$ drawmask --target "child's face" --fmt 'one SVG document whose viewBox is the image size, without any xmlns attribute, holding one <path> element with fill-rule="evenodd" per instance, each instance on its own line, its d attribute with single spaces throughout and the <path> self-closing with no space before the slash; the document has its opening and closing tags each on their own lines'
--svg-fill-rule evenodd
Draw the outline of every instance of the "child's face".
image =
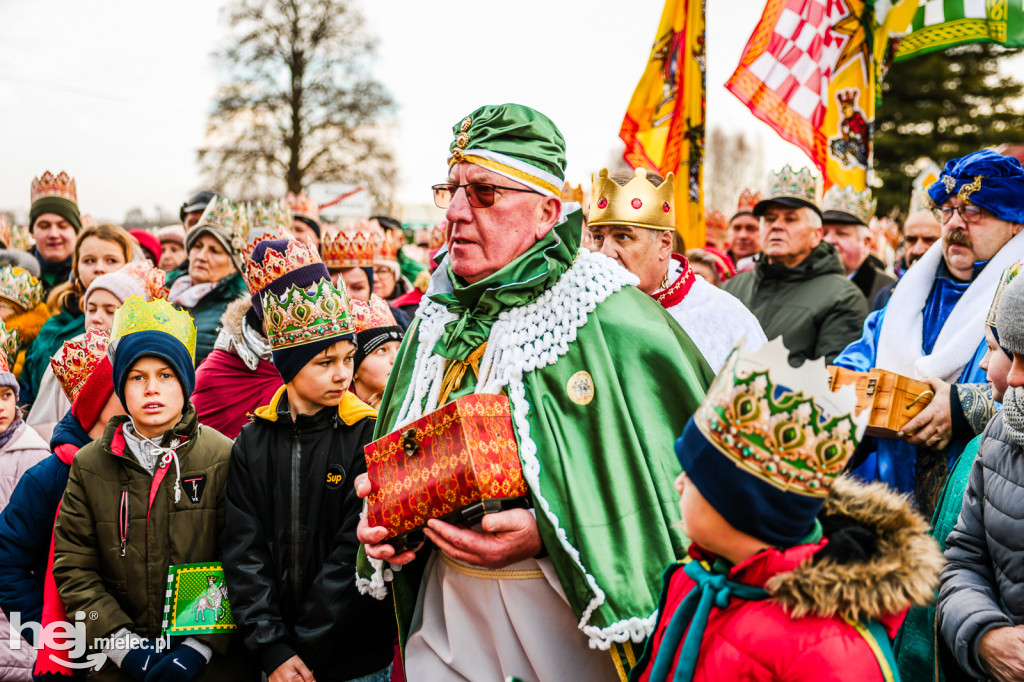
<svg viewBox="0 0 1024 682">
<path fill-rule="evenodd" d="M 314 414 L 324 407 L 337 406 L 340 402 L 352 379 L 355 344 L 350 341 L 344 340 L 335 343 L 310 360 L 296 375 L 288 385 L 288 395 L 291 406 L 301 414 Z"/>
<path fill-rule="evenodd" d="M 363 359 L 354 377 L 355 383 L 355 389 L 360 398 L 366 400 L 383 393 L 394 364 L 401 341 L 389 341 L 377 348 Z"/>
<path fill-rule="evenodd" d="M 999 346 L 990 328 L 986 325 L 985 339 L 988 349 L 979 366 L 986 371 L 987 379 L 993 391 L 993 399 L 1002 402 L 1007 385 L 1007 377 L 1012 365 L 1012 361 Z"/>
<path fill-rule="evenodd" d="M 99 330 L 109 334 L 112 324 L 113 316 L 121 305 L 120 300 L 107 290 L 98 289 L 93 291 L 88 300 L 85 312 L 87 330 Z"/>
<path fill-rule="evenodd" d="M 158 438 L 175 425 L 180 419 L 184 406 L 184 398 L 181 385 L 174 370 L 167 361 L 154 357 L 143 357 L 129 370 L 124 391 L 124 400 L 127 410 L 139 432 L 147 438 Z"/>
<path fill-rule="evenodd" d="M 15 419 L 17 398 L 13 389 L 5 386 L 0 388 L 0 432 L 5 432 L 11 425 Z"/>
</svg>

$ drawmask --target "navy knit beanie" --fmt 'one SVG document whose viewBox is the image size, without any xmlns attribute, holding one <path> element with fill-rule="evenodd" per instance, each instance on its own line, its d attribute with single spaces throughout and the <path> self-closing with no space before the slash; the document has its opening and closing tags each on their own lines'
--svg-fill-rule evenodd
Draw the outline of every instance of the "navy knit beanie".
<svg viewBox="0 0 1024 682">
<path fill-rule="evenodd" d="M 115 393 L 127 411 L 124 395 L 124 390 L 128 373 L 138 360 L 144 357 L 155 357 L 167 361 L 175 372 L 182 387 L 185 403 L 191 397 L 195 384 L 195 370 L 192 358 L 184 344 L 174 336 L 163 331 L 147 330 L 129 334 L 115 340 L 108 350 L 112 365 Z"/>
<path fill-rule="evenodd" d="M 306 344 L 288 347 L 272 351 L 273 361 L 284 383 L 289 383 L 302 369 L 305 365 L 326 349 L 340 341 L 349 341 L 356 345 L 356 334 L 352 333 L 318 340 Z"/>
</svg>

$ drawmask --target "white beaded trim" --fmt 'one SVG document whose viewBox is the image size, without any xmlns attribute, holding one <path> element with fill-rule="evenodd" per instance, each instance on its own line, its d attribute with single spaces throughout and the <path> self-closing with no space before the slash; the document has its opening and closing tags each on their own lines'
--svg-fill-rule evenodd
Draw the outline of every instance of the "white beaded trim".
<svg viewBox="0 0 1024 682">
<path fill-rule="evenodd" d="M 578 330 L 598 304 L 623 287 L 637 285 L 640 279 L 604 255 L 581 249 L 575 262 L 556 284 L 529 305 L 508 309 L 500 314 L 491 329 L 485 354 L 481 360 L 475 394 L 497 394 L 507 386 L 526 479 L 541 510 L 551 523 L 564 550 L 583 574 L 594 596 L 580 619 L 579 628 L 588 637 L 591 648 L 606 650 L 616 643 L 640 642 L 652 633 L 657 615 L 620 621 L 602 629 L 588 624 L 593 612 L 606 601 L 605 594 L 581 561 L 579 552 L 571 543 L 541 491 L 540 464 L 527 417 L 530 408 L 523 383 L 525 373 L 554 364 L 576 339 Z M 424 298 L 417 313 L 419 338 L 414 367 L 414 381 L 400 409 L 395 428 L 399 428 L 437 409 L 446 360 L 432 351 L 447 324 L 457 318 L 441 305 Z M 357 578 L 360 591 L 382 599 L 386 593 L 385 582 L 391 578 L 381 562 L 372 561 L 375 571 L 371 579 Z"/>
</svg>

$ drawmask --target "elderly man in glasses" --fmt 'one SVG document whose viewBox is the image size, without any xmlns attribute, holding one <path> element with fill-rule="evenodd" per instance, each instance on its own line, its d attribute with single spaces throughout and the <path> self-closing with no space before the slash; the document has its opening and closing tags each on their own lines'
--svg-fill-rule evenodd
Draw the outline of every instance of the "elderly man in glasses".
<svg viewBox="0 0 1024 682">
<path fill-rule="evenodd" d="M 943 235 L 898 282 L 886 307 L 869 315 L 861 338 L 846 348 L 835 361 L 836 365 L 862 371 L 877 367 L 929 382 L 936 395 L 928 407 L 902 427 L 903 439 L 877 439 L 862 451 L 868 453 L 855 471 L 866 480 L 882 480 L 903 492 L 913 492 L 920 508 L 930 515 L 950 466 L 969 441 L 984 429 L 995 408 L 981 363 L 986 351 L 984 319 L 1004 268 L 1024 257 L 1024 237 L 1020 236 L 1024 219 L 1024 169 L 1017 160 L 991 151 L 980 151 L 947 163 L 939 181 L 928 188 Z"/>
<path fill-rule="evenodd" d="M 358 533 L 370 561 L 361 565 L 360 587 L 381 599 L 393 588 L 408 679 L 623 680 L 653 626 L 662 566 L 683 556 L 686 541 L 678 526 L 679 512 L 671 495 L 673 477 L 680 472 L 671 446 L 714 376 L 690 338 L 654 300 L 635 287 L 638 278 L 605 256 L 580 248 L 583 215 L 578 204 L 561 203 L 566 151 L 561 133 L 547 117 L 525 106 L 508 104 L 479 108 L 454 125 L 447 181 L 434 187 L 436 203 L 447 210 L 447 247 L 399 354 L 379 412 L 377 436 L 387 434 L 457 398 L 474 393 L 508 395 L 530 507 L 489 514 L 473 529 L 431 520 L 425 531 L 429 544 L 400 554 L 383 540 L 387 530 L 362 521 Z M 364 475 L 355 484 L 364 497 L 371 487 Z"/>
</svg>

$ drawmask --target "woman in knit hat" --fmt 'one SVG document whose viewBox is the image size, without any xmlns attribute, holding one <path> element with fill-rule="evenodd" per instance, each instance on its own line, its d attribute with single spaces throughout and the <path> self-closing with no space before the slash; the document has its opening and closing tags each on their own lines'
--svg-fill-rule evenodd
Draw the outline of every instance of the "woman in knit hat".
<svg viewBox="0 0 1024 682">
<path fill-rule="evenodd" d="M 357 323 L 356 348 L 353 363 L 353 377 L 351 389 L 362 401 L 375 408 L 379 405 L 404 335 L 402 328 L 397 323 L 390 307 L 383 299 L 373 294 L 368 305 L 358 301 L 352 301 L 352 311 Z"/>
<path fill-rule="evenodd" d="M 173 272 L 168 280 L 170 302 L 190 312 L 198 332 L 195 361 L 197 367 L 214 348 L 221 317 L 229 304 L 245 294 L 245 284 L 240 271 L 242 266 L 242 250 L 246 243 L 247 215 L 244 206 L 235 206 L 227 198 L 217 197 L 210 202 L 197 224 L 188 231 L 185 240 L 185 249 L 188 255 L 188 272 L 175 276 Z"/>
<path fill-rule="evenodd" d="M 63 342 L 85 332 L 85 318 L 82 307 L 82 296 L 96 277 L 117 270 L 133 259 L 137 242 L 122 228 L 111 223 L 100 223 L 81 229 L 74 246 L 71 280 L 55 288 L 50 294 L 47 303 L 53 316 L 46 323 L 26 355 L 24 372 L 20 378 L 23 389 L 22 401 L 27 404 L 34 402 L 39 391 L 42 378 L 51 358 Z"/>
<path fill-rule="evenodd" d="M 184 228 L 180 225 L 170 225 L 159 229 L 156 234 L 161 247 L 161 252 L 158 264 L 160 268 L 168 272 L 177 268 L 187 258 L 184 245 L 185 233 Z"/>
<path fill-rule="evenodd" d="M 7 331 L 16 331 L 18 336 L 18 348 L 12 369 L 15 375 L 20 378 L 27 350 L 38 336 L 41 330 L 49 318 L 49 310 L 42 299 L 43 288 L 40 282 L 28 272 L 19 268 L 4 265 L 0 270 L 0 316 Z"/>
</svg>

